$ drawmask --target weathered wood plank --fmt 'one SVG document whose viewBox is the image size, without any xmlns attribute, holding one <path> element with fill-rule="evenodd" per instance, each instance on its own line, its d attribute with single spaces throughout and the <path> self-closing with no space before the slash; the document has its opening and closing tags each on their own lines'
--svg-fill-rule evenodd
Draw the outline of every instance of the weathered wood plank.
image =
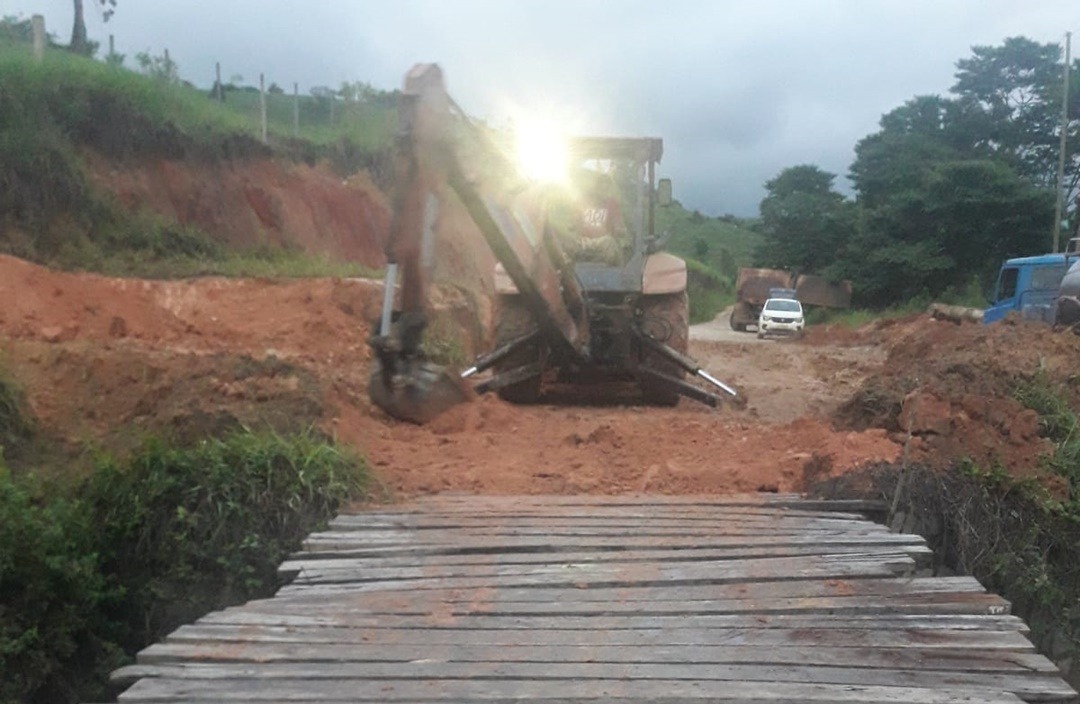
<svg viewBox="0 0 1080 704">
<path fill-rule="evenodd" d="M 789 665 L 770 665 L 607 663 L 493 663 L 483 662 L 455 663 L 421 661 L 404 663 L 244 663 L 242 681 L 305 680 L 320 682 L 358 682 L 365 680 L 399 680 L 407 683 L 429 680 L 446 682 L 463 680 L 574 681 L 614 679 L 626 682 L 638 680 L 681 680 L 698 682 L 737 682 L 835 684 L 864 686 L 937 688 L 942 687 L 966 687 L 1014 693 L 1026 700 L 1047 701 L 1074 697 L 1076 693 L 1055 674 L 1032 672 L 1020 675 L 1010 673 L 891 669 Z M 239 679 L 236 667 L 219 664 L 186 664 L 182 665 L 132 665 L 117 670 L 113 679 L 122 682 L 144 677 L 164 677 L 177 679 L 226 681 Z"/>
<path fill-rule="evenodd" d="M 595 646 L 479 645 L 449 644 L 434 646 L 427 644 L 398 645 L 380 644 L 376 647 L 344 648 L 338 644 L 220 643 L 167 642 L 152 645 L 139 654 L 137 663 L 145 665 L 246 662 L 255 663 L 284 663 L 435 662 L 468 663 L 586 663 L 794 665 L 843 667 L 851 665 L 854 653 L 848 647 L 806 646 L 668 646 L 645 645 Z M 1058 673 L 1057 668 L 1044 657 L 1031 652 L 1013 652 L 997 650 L 928 648 L 878 648 L 859 655 L 859 667 L 879 669 L 909 669 L 1009 673 L 1043 672 Z"/>
<path fill-rule="evenodd" d="M 841 648 L 896 648 L 1002 650 L 1034 653 L 1033 644 L 1017 630 L 971 630 L 916 628 L 741 628 L 620 629 L 610 630 L 574 629 L 533 629 L 433 628 L 385 629 L 355 628 L 327 625 L 309 626 L 241 625 L 200 623 L 181 627 L 167 637 L 166 642 L 342 644 L 351 648 L 383 645 L 462 646 L 586 646 L 592 648 L 604 646 L 748 646 L 783 647 L 796 645 Z"/>
<path fill-rule="evenodd" d="M 857 614 L 821 615 L 791 614 L 761 615 L 751 614 L 705 615 L 690 619 L 680 616 L 569 616 L 518 617 L 475 615 L 456 617 L 435 612 L 426 617 L 406 617 L 354 615 L 346 613 L 322 615 L 263 613 L 236 608 L 211 613 L 198 620 L 199 624 L 302 626 L 337 626 L 365 629 L 424 629 L 447 628 L 453 629 L 568 630 L 614 630 L 731 628 L 886 629 L 983 630 L 996 631 L 1013 629 L 1027 634 L 1027 627 L 1021 619 L 1011 615 L 865 615 Z"/>
<path fill-rule="evenodd" d="M 781 570 L 776 566 L 749 561 L 745 564 L 727 564 L 723 571 L 703 566 L 655 567 L 650 574 L 628 570 L 551 569 L 528 574 L 505 574 L 493 569 L 490 575 L 445 577 L 434 580 L 424 576 L 378 581 L 359 581 L 352 575 L 300 575 L 293 584 L 283 587 L 279 593 L 289 595 L 302 592 L 334 594 L 343 591 L 361 591 L 453 589 L 474 589 L 528 586 L 597 587 L 642 586 L 710 584 L 763 581 L 800 580 L 815 577 L 827 579 L 843 578 L 847 579 L 883 577 L 909 572 L 916 564 L 908 555 L 901 555 L 869 560 L 832 561 L 825 564 L 817 563 L 787 567 Z"/>
<path fill-rule="evenodd" d="M 481 598 L 469 603 L 443 604 L 437 600 L 415 603 L 390 603 L 363 605 L 296 603 L 279 605 L 272 613 L 297 613 L 320 615 L 325 613 L 380 616 L 413 616 L 426 617 L 436 612 L 441 617 L 462 617 L 475 615 L 547 617 L 562 616 L 611 616 L 625 614 L 640 616 L 698 616 L 749 613 L 766 615 L 783 614 L 993 614 L 1008 614 L 1012 608 L 1009 602 L 994 594 L 961 593 L 955 594 L 936 593 L 927 595 L 825 597 L 647 602 L 640 601 L 626 602 L 487 602 Z"/>
<path fill-rule="evenodd" d="M 365 530 L 406 529 L 418 531 L 456 529 L 489 529 L 510 525 L 521 528 L 567 527 L 586 528 L 641 528 L 645 522 L 652 528 L 675 528 L 699 529 L 722 526 L 745 526 L 772 525 L 803 526 L 809 529 L 820 528 L 842 528 L 864 522 L 859 518 L 845 515 L 778 513 L 765 511 L 751 513 L 718 515 L 705 511 L 684 515 L 613 512 L 606 514 L 598 512 L 553 515 L 538 509 L 534 515 L 488 513 L 455 515 L 407 514 L 384 514 L 378 517 L 351 515 L 340 515 L 329 523 L 331 530 Z"/>
<path fill-rule="evenodd" d="M 926 561 L 933 556 L 930 548 L 922 543 L 904 544 L 891 543 L 879 545 L 839 545 L 823 546 L 810 544 L 787 547 L 762 546 L 718 549 L 650 550 L 620 550 L 572 551 L 556 553 L 517 552 L 468 554 L 440 554 L 428 555 L 413 553 L 402 556 L 386 557 L 356 556 L 340 557 L 330 553 L 302 553 L 282 563 L 278 572 L 290 580 L 302 569 L 381 568 L 400 568 L 455 565 L 524 564 L 543 564 L 557 561 L 573 563 L 588 562 L 657 562 L 680 561 L 714 562 L 727 560 L 806 556 L 813 555 L 843 555 L 864 554 L 875 551 L 902 552 L 918 560 Z"/>
<path fill-rule="evenodd" d="M 765 702 L 777 704 L 1019 704 L 1022 700 L 1008 692 L 966 689 L 954 686 L 935 688 L 859 686 L 769 682 L 646 680 L 629 681 L 613 679 L 574 681 L 468 680 L 438 681 L 367 680 L 360 686 L 354 681 L 321 681 L 316 689 L 312 680 L 250 680 L 224 686 L 218 681 L 156 678 L 140 680 L 120 697 L 120 701 L 169 702 L 195 701 L 324 702 L 480 702 L 487 703 L 533 701 L 602 704 L 606 702 L 648 702 L 652 704 L 683 704 L 700 701 L 746 704 Z"/>
<path fill-rule="evenodd" d="M 532 536 L 502 537 L 497 540 L 463 536 L 439 536 L 423 542 L 405 537 L 382 540 L 369 540 L 366 535 L 355 532 L 313 533 L 304 543 L 305 553 L 355 551 L 350 554 L 406 554 L 410 552 L 425 552 L 450 554 L 508 552 L 516 551 L 555 552 L 560 550 L 665 549 L 743 547 L 769 545 L 780 546 L 803 545 L 871 545 L 883 544 L 904 545 L 919 544 L 922 539 L 914 536 L 882 532 L 861 534 L 840 531 L 808 535 L 803 534 L 724 536 L 705 537 L 628 535 L 624 536 L 592 536 L 564 537 Z"/>
<path fill-rule="evenodd" d="M 448 589 L 430 589 L 422 596 L 426 600 L 445 604 L 486 602 L 499 603 L 529 602 L 548 603 L 626 602 L 641 601 L 658 602 L 712 599 L 759 599 L 799 597 L 926 594 L 949 593 L 987 593 L 981 584 L 971 576 L 931 577 L 845 580 L 839 579 L 818 579 L 689 586 L 663 585 L 655 587 L 626 586 L 614 588 L 548 588 L 542 587 L 508 588 L 480 593 Z M 393 605 L 418 603 L 418 596 L 380 592 L 345 594 L 334 602 L 335 607 L 387 603 Z M 277 604 L 311 603 L 317 606 L 324 603 L 323 597 L 306 595 L 302 592 L 289 598 L 281 595 L 248 603 L 244 608 L 273 610 Z"/>
<path fill-rule="evenodd" d="M 657 562 L 630 561 L 574 562 L 561 559 L 554 563 L 503 563 L 496 561 L 486 564 L 444 565 L 380 568 L 357 564 L 340 566 L 312 565 L 300 569 L 294 583 L 300 585 L 321 582 L 373 582 L 395 580 L 446 580 L 454 578 L 491 577 L 522 577 L 574 574 L 598 579 L 616 577 L 625 582 L 632 582 L 639 578 L 655 579 L 659 574 L 674 580 L 721 572 L 768 570 L 772 577 L 784 580 L 788 569 L 799 570 L 813 563 L 832 564 L 879 564 L 894 565 L 899 569 L 915 566 L 907 552 L 882 550 L 847 554 L 831 553 L 808 556 L 774 557 L 768 556 L 724 561 L 722 568 L 714 562 L 671 559 Z"/>
</svg>

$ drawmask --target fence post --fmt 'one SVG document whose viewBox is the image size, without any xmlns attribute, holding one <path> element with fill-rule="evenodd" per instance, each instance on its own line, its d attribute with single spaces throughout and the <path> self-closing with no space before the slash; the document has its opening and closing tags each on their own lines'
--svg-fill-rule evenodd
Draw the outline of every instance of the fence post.
<svg viewBox="0 0 1080 704">
<path fill-rule="evenodd" d="M 108 58 L 111 63 L 115 54 L 115 50 L 114 35 L 110 33 L 109 38 L 109 49 Z"/>
<path fill-rule="evenodd" d="M 294 82 L 294 109 L 293 113 L 294 121 L 294 137 L 299 137 L 299 106 L 298 83 Z"/>
<path fill-rule="evenodd" d="M 45 29 L 45 20 L 42 14 L 36 14 L 32 16 L 33 42 L 33 52 L 35 59 L 39 62 L 43 60 L 44 55 L 46 34 Z"/>
<path fill-rule="evenodd" d="M 220 62 L 215 62 L 216 74 L 216 84 L 215 82 L 216 97 L 219 102 L 224 102 L 224 95 L 223 86 L 221 80 Z"/>
<path fill-rule="evenodd" d="M 263 144 L 267 143 L 267 108 L 265 87 L 264 80 L 264 74 L 260 73 L 260 107 L 261 129 L 261 137 Z"/>
</svg>

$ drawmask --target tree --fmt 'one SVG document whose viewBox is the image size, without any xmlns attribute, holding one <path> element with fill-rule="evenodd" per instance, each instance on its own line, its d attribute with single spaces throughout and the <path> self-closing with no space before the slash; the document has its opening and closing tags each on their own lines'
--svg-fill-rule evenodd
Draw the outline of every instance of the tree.
<svg viewBox="0 0 1080 704">
<path fill-rule="evenodd" d="M 766 184 L 767 195 L 760 204 L 762 242 L 755 254 L 755 261 L 763 265 L 795 269 L 807 272 L 823 272 L 835 262 L 836 253 L 842 249 L 854 233 L 854 206 L 832 188 L 835 176 L 812 165 L 802 165 L 787 168 Z"/>
<path fill-rule="evenodd" d="M 91 56 L 97 45 L 88 41 L 84 13 L 84 0 L 73 0 L 74 6 L 74 23 L 69 47 L 72 52 L 86 56 Z M 93 0 L 101 7 L 103 20 L 107 22 L 115 12 L 117 0 Z"/>
<path fill-rule="evenodd" d="M 1061 48 L 1056 44 L 1040 44 L 1024 37 L 1011 37 L 1000 47 L 978 46 L 972 48 L 973 57 L 957 61 L 957 81 L 952 90 L 964 104 L 970 106 L 979 126 L 980 143 L 1007 159 L 1016 170 L 1041 185 L 1054 185 L 1058 153 L 1057 126 L 1059 122 L 1062 73 L 1059 63 Z"/>
</svg>

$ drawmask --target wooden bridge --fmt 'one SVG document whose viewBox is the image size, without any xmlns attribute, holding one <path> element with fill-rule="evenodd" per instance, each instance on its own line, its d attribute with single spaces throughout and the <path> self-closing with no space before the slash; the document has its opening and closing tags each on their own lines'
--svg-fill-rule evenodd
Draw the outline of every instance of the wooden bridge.
<svg viewBox="0 0 1080 704">
<path fill-rule="evenodd" d="M 647 497 L 439 497 L 340 516 L 280 569 L 292 579 L 276 596 L 210 614 L 141 652 L 136 664 L 114 672 L 115 680 L 134 683 L 121 697 L 122 702 L 521 702 L 735 702 L 929 704 L 1014 704 L 1021 701 L 1073 701 L 1076 696 L 1050 661 L 1036 653 L 1006 601 L 986 591 L 972 577 L 916 577 L 930 552 L 918 536 L 895 534 L 855 513 L 859 505 L 765 495 L 714 499 Z"/>
</svg>

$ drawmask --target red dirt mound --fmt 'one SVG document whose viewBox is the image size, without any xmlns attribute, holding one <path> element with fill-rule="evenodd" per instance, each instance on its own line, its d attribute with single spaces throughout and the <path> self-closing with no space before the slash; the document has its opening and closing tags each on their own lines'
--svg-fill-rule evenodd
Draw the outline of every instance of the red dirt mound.
<svg viewBox="0 0 1080 704">
<path fill-rule="evenodd" d="M 1074 370 L 1080 355 L 1080 337 L 1056 332 L 1045 325 L 1009 320 L 993 325 L 937 321 L 926 315 L 877 330 L 889 353 L 880 371 L 868 377 L 859 391 L 835 415 L 842 426 L 856 428 L 879 427 L 890 431 L 894 440 L 904 443 L 911 434 L 910 457 L 941 466 L 965 456 L 985 466 L 997 461 L 1017 476 L 1029 476 L 1037 471 L 1040 457 L 1053 449 L 1038 433 L 1038 417 L 1012 397 L 1017 385 L 1040 371 L 1076 399 L 1077 385 Z"/>
</svg>

